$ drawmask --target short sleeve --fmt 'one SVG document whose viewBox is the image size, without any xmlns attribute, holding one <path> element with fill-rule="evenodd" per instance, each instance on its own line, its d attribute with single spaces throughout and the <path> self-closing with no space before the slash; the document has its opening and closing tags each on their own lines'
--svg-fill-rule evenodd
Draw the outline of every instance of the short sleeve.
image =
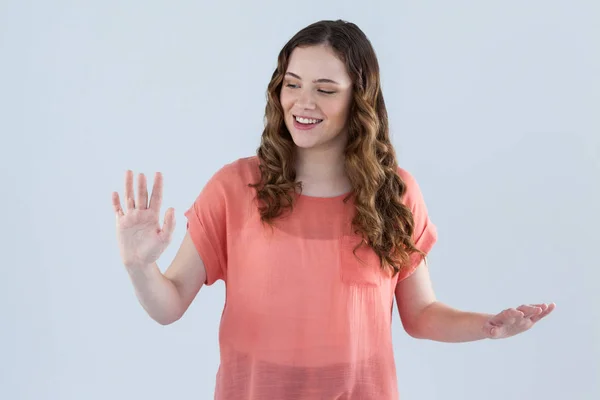
<svg viewBox="0 0 600 400">
<path fill-rule="evenodd" d="M 413 215 L 414 223 L 413 241 L 418 249 L 428 254 L 437 240 L 437 229 L 431 220 L 420 188 L 416 180 L 410 173 L 403 169 L 399 168 L 399 174 L 406 185 L 406 191 L 402 201 L 411 211 Z M 422 255 L 418 253 L 413 253 L 410 257 L 410 261 L 407 267 L 401 273 L 398 279 L 398 282 L 408 277 L 416 270 L 422 259 Z"/>
<path fill-rule="evenodd" d="M 208 181 L 192 205 L 185 213 L 187 220 L 187 229 L 194 244 L 205 266 L 207 277 L 205 284 L 211 285 L 220 279 L 225 281 L 227 265 L 227 201 L 224 171 L 222 168 Z"/>
</svg>

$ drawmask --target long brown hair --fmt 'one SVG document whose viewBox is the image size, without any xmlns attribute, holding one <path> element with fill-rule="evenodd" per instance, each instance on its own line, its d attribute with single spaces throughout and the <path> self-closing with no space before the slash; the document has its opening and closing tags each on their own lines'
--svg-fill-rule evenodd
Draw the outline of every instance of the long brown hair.
<svg viewBox="0 0 600 400">
<path fill-rule="evenodd" d="M 411 253 L 417 252 L 425 256 L 413 243 L 414 220 L 410 209 L 400 201 L 407 187 L 398 174 L 395 151 L 389 137 L 388 118 L 380 83 L 379 65 L 373 47 L 364 33 L 354 23 L 339 20 L 335 21 L 320 21 L 307 26 L 292 37 L 279 53 L 277 65 L 267 89 L 267 102 L 265 112 L 265 126 L 257 153 L 260 164 L 260 181 L 249 186 L 256 188 L 262 222 L 270 223 L 286 210 L 293 209 L 295 191 L 301 188 L 301 182 L 296 182 L 295 159 L 295 145 L 284 121 L 284 114 L 280 101 L 280 91 L 291 53 L 295 48 L 324 44 L 330 46 L 345 64 L 353 85 L 353 98 L 351 104 L 348 129 L 348 143 L 345 150 L 345 169 L 352 186 L 356 213 L 352 221 L 354 231 L 363 237 L 363 242 L 372 247 L 382 261 L 381 268 L 389 268 L 394 276 L 408 261 Z"/>
</svg>

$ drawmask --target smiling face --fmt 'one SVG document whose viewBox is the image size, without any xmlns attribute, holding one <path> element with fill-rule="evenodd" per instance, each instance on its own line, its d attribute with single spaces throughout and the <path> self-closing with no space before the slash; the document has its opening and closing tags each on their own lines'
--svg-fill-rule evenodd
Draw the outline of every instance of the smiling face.
<svg viewBox="0 0 600 400">
<path fill-rule="evenodd" d="M 345 66 L 330 47 L 325 45 L 301 47 L 295 48 L 291 54 L 281 90 L 280 99 L 284 114 L 285 123 L 295 144 L 301 149 L 330 149 L 342 153 L 347 139 L 347 124 L 352 96 L 352 83 Z"/>
</svg>

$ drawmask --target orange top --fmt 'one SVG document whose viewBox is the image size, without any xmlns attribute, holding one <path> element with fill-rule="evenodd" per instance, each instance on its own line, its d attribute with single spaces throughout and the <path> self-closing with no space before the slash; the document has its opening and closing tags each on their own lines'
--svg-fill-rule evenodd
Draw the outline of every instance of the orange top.
<svg viewBox="0 0 600 400">
<path fill-rule="evenodd" d="M 258 157 L 241 158 L 223 167 L 210 179 L 185 215 L 190 235 L 206 267 L 208 286 L 221 278 L 226 284 L 226 301 L 221 321 L 219 337 L 221 361 L 216 380 L 215 399 L 237 400 L 272 399 L 398 399 L 398 391 L 391 336 L 392 305 L 396 283 L 411 274 L 419 263 L 418 254 L 413 254 L 411 268 L 393 278 L 379 268 L 379 258 L 370 248 L 360 247 L 356 253 L 367 265 L 361 264 L 351 251 L 361 239 L 352 233 L 351 222 L 354 212 L 352 200 L 343 203 L 344 196 L 321 198 L 297 194 L 294 211 L 277 220 L 274 230 L 262 227 L 254 198 L 255 190 L 246 185 L 259 180 Z M 408 172 L 399 167 L 399 174 L 408 186 L 403 201 L 412 210 L 415 221 L 414 239 L 417 247 L 427 254 L 437 239 L 436 229 L 430 220 L 418 184 Z"/>
</svg>

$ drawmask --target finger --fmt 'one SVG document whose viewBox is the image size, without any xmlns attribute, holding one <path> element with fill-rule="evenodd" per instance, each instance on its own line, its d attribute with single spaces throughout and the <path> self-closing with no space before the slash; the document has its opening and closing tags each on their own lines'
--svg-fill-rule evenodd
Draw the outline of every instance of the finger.
<svg viewBox="0 0 600 400">
<path fill-rule="evenodd" d="M 545 317 L 549 314 L 554 310 L 556 306 L 555 303 L 550 303 L 542 313 L 531 318 L 532 322 L 536 322 Z"/>
<path fill-rule="evenodd" d="M 163 239 L 166 240 L 171 236 L 174 231 L 175 227 L 175 222 L 174 209 L 170 208 L 166 211 L 162 229 L 161 232 L 162 236 L 163 234 Z"/>
<path fill-rule="evenodd" d="M 127 211 L 131 211 L 135 209 L 135 204 L 133 188 L 133 172 L 127 169 L 125 179 L 125 199 Z"/>
<path fill-rule="evenodd" d="M 137 209 L 143 210 L 148 208 L 148 201 L 147 184 L 145 175 L 141 172 L 138 177 L 138 182 L 137 205 Z"/>
<path fill-rule="evenodd" d="M 120 202 L 120 200 L 119 196 L 117 192 L 113 192 L 112 195 L 112 201 L 114 212 L 116 213 L 117 217 L 120 217 L 124 215 Z"/>
<path fill-rule="evenodd" d="M 162 203 L 163 182 L 163 178 L 161 172 L 156 172 L 155 174 L 152 193 L 150 201 L 150 208 L 158 213 L 160 210 Z"/>
<path fill-rule="evenodd" d="M 531 304 L 534 306 L 540 307 L 542 310 L 543 313 L 548 307 L 548 305 L 544 303 L 540 303 L 542 304 Z"/>
<path fill-rule="evenodd" d="M 539 314 L 542 315 L 547 311 L 549 306 L 547 304 L 543 303 L 539 304 L 532 304 L 532 306 L 535 306 L 540 308 L 542 312 Z"/>
<path fill-rule="evenodd" d="M 548 315 L 556 308 L 556 304 L 554 303 L 550 303 L 548 306 L 548 307 L 543 313 L 542 317 L 544 317 Z"/>
<path fill-rule="evenodd" d="M 516 309 L 524 313 L 524 318 L 529 318 L 539 314 L 542 313 L 542 308 L 534 305 L 523 305 L 519 307 Z"/>
</svg>

